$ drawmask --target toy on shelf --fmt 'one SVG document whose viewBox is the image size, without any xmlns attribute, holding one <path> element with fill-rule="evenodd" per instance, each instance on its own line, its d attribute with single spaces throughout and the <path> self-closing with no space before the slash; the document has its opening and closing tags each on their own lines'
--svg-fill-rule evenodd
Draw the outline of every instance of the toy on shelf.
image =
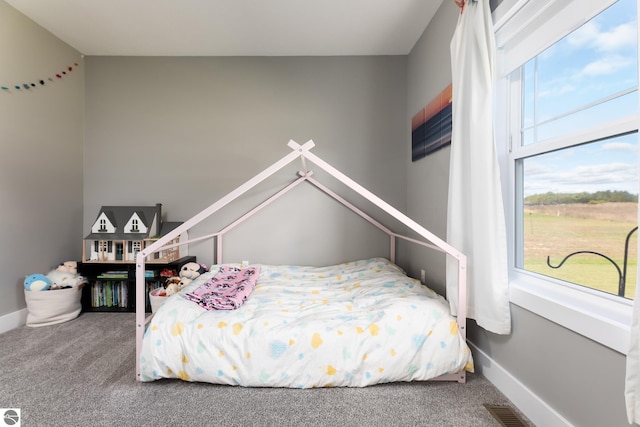
<svg viewBox="0 0 640 427">
<path fill-rule="evenodd" d="M 83 263 L 131 263 L 135 262 L 136 255 L 158 239 L 180 226 L 182 222 L 166 222 L 162 220 L 162 204 L 158 203 L 154 206 L 105 206 L 101 207 L 88 235 L 83 239 L 82 258 Z M 187 246 L 174 246 L 163 250 L 148 257 L 145 262 L 150 263 L 165 263 L 174 261 L 187 255 Z M 185 232 L 168 243 L 177 244 L 182 240 L 187 240 L 188 236 Z"/>
</svg>

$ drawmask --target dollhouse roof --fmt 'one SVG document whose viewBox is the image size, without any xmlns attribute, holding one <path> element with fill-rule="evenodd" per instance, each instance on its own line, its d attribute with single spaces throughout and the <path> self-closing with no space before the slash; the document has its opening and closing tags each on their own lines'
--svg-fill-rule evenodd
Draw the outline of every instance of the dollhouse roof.
<svg viewBox="0 0 640 427">
<path fill-rule="evenodd" d="M 161 229 L 160 233 L 158 237 L 161 237 L 167 234 L 171 231 L 183 224 L 182 222 L 165 222 L 161 224 Z"/>
<path fill-rule="evenodd" d="M 98 222 L 101 218 L 106 218 L 114 228 L 114 232 L 91 232 L 85 238 L 85 240 L 142 240 L 151 237 L 160 237 L 168 233 L 179 226 L 182 222 L 161 222 L 161 205 L 153 206 L 102 206 L 93 225 Z M 135 215 L 142 224 L 147 229 L 147 233 L 129 233 L 125 232 L 125 224 Z"/>
</svg>

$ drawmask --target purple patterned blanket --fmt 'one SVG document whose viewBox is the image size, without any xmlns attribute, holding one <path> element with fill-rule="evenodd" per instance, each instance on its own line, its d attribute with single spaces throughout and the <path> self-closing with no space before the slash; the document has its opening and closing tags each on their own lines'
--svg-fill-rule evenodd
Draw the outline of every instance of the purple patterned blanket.
<svg viewBox="0 0 640 427">
<path fill-rule="evenodd" d="M 222 266 L 218 272 L 208 281 L 190 293 L 185 293 L 185 298 L 196 303 L 207 310 L 231 310 L 236 309 L 242 305 L 247 299 L 255 287 L 259 274 L 259 267 L 240 268 L 228 266 Z"/>
</svg>

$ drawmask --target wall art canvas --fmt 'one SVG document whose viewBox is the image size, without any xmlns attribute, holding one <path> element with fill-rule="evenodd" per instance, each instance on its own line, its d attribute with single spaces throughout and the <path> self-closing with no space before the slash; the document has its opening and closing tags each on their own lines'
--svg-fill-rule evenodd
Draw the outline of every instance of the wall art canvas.
<svg viewBox="0 0 640 427">
<path fill-rule="evenodd" d="M 452 86 L 450 83 L 446 88 L 422 109 L 412 117 L 412 161 L 416 161 L 450 144 L 452 131 Z"/>
</svg>

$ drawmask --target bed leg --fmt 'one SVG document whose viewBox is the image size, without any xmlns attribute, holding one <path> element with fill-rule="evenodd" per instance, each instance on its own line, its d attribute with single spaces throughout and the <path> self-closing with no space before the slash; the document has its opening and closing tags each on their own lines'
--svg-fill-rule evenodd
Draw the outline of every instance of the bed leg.
<svg viewBox="0 0 640 427">
<path fill-rule="evenodd" d="M 140 381 L 141 379 L 140 353 L 141 353 L 141 339 L 139 336 L 144 334 L 144 328 L 145 326 L 144 321 L 141 325 L 137 320 L 136 322 L 136 381 Z"/>
<path fill-rule="evenodd" d="M 145 261 L 142 253 L 137 253 L 136 274 L 136 290 L 135 294 L 136 318 L 136 360 L 135 364 L 136 370 L 136 381 L 141 381 L 141 372 L 140 357 L 142 349 L 142 345 L 145 328 L 145 318 L 146 314 L 145 305 L 145 278 L 144 274 L 145 270 Z"/>
</svg>

